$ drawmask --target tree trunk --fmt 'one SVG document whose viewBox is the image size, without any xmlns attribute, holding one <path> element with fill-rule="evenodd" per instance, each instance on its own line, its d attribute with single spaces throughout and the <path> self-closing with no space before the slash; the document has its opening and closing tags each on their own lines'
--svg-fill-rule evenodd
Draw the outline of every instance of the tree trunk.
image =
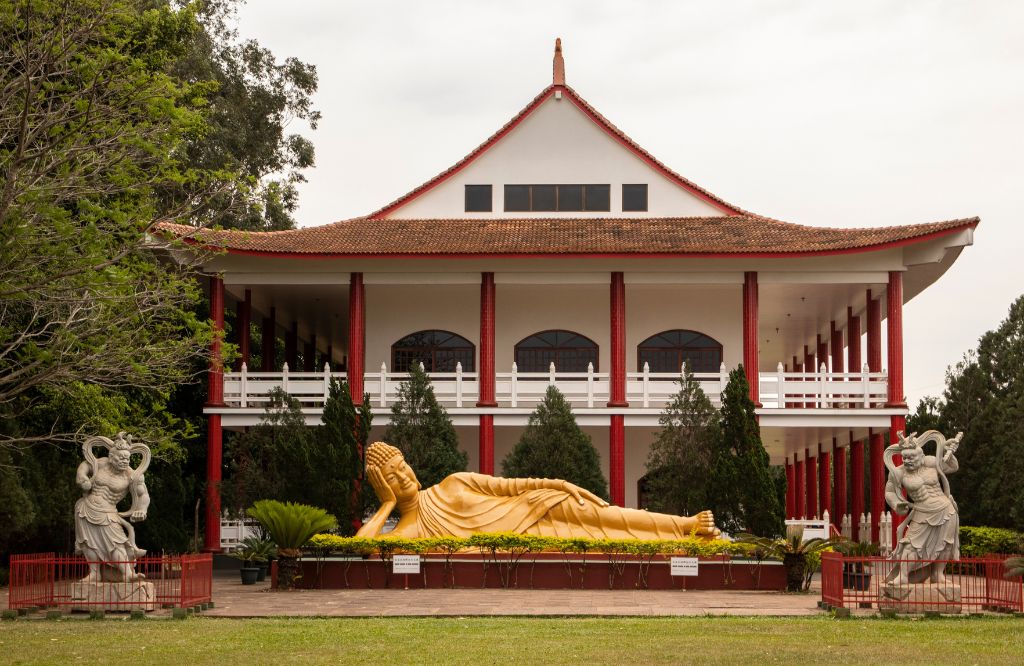
<svg viewBox="0 0 1024 666">
<path fill-rule="evenodd" d="M 806 568 L 806 555 L 802 553 L 789 553 L 784 555 L 783 560 L 783 564 L 786 574 L 786 590 L 789 592 L 798 592 L 802 591 L 804 575 Z"/>
</svg>

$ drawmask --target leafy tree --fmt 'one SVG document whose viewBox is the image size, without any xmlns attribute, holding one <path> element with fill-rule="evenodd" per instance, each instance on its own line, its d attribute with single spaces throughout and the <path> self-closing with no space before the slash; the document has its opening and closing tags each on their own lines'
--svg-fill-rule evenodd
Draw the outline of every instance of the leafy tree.
<svg viewBox="0 0 1024 666">
<path fill-rule="evenodd" d="M 531 414 L 527 426 L 518 442 L 502 463 L 503 475 L 507 477 L 533 477 L 563 479 L 571 482 L 607 500 L 608 496 L 608 484 L 601 471 L 599 456 L 590 438 L 577 424 L 570 405 L 556 387 L 549 385 L 543 400 Z"/>
<path fill-rule="evenodd" d="M 332 379 L 329 396 L 324 408 L 323 425 L 317 432 L 318 447 L 315 463 L 326 475 L 324 487 L 317 492 L 324 498 L 319 502 L 310 502 L 326 508 L 338 518 L 341 531 L 346 534 L 354 534 L 364 513 L 360 487 L 365 461 L 364 454 L 372 422 L 372 414 L 367 396 L 358 408 L 353 403 L 348 384 Z"/>
<path fill-rule="evenodd" d="M 940 400 L 932 396 L 925 396 L 918 404 L 916 410 L 907 417 L 907 432 L 915 432 L 920 433 L 930 430 L 937 430 L 941 428 L 941 412 L 942 406 Z"/>
<path fill-rule="evenodd" d="M 707 507 L 707 483 L 711 468 L 711 457 L 721 436 L 718 420 L 718 413 L 695 379 L 688 366 L 684 366 L 684 373 L 679 381 L 679 390 L 663 411 L 659 419 L 660 429 L 651 445 L 646 465 L 647 473 L 648 509 L 678 515 L 692 515 Z"/>
<path fill-rule="evenodd" d="M 964 431 L 963 443 L 956 454 L 961 468 L 951 479 L 953 494 L 957 499 L 963 523 L 1024 530 L 1024 458 L 1021 453 L 1024 442 L 1024 295 L 1011 304 L 1007 318 L 995 329 L 981 336 L 977 351 L 969 351 L 957 365 L 947 370 L 946 385 L 942 400 L 935 402 L 939 414 L 938 429 L 948 436 Z M 915 428 L 921 427 L 912 419 Z"/>
<path fill-rule="evenodd" d="M 743 531 L 765 536 L 774 536 L 782 533 L 783 513 L 775 480 L 770 470 L 769 457 L 763 446 L 752 400 L 749 396 L 749 387 L 742 366 L 732 371 L 722 397 L 720 429 L 722 434 L 712 464 L 709 505 L 715 514 L 717 523 L 727 532 Z"/>
<path fill-rule="evenodd" d="M 438 403 L 429 378 L 421 364 L 413 362 L 409 372 L 409 378 L 400 385 L 397 399 L 391 409 L 391 420 L 385 435 L 385 440 L 401 450 L 407 462 L 412 468 L 424 488 L 434 485 L 452 473 L 466 471 L 467 455 L 458 448 L 458 437 L 451 420 L 444 408 Z"/>
</svg>

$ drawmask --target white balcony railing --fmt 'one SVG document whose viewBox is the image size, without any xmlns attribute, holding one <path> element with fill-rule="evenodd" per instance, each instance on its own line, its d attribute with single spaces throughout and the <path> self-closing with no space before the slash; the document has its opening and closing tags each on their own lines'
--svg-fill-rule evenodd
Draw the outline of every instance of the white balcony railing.
<svg viewBox="0 0 1024 666">
<path fill-rule="evenodd" d="M 760 374 L 760 399 L 765 408 L 864 409 L 884 406 L 887 396 L 887 378 L 885 373 L 869 373 L 866 366 L 860 373 L 829 373 L 823 365 L 818 372 L 785 372 L 780 363 L 777 372 Z M 575 408 L 604 408 L 610 398 L 609 374 L 594 372 L 592 364 L 586 372 L 558 372 L 552 363 L 547 373 L 521 373 L 513 363 L 511 372 L 500 372 L 495 375 L 496 400 L 501 408 L 532 408 L 541 401 L 549 385 L 555 385 Z M 326 363 L 320 372 L 293 372 L 286 366 L 279 372 L 249 372 L 244 364 L 240 372 L 229 372 L 224 374 L 224 401 L 229 408 L 260 408 L 267 404 L 271 389 L 279 387 L 298 400 L 303 408 L 321 408 L 327 399 L 331 378 L 346 379 L 346 372 L 333 372 Z M 626 399 L 632 409 L 662 409 L 678 391 L 679 373 L 653 373 L 646 364 L 642 372 L 626 373 Z M 479 373 L 463 372 L 459 363 L 454 373 L 430 373 L 435 396 L 447 408 L 475 408 L 479 397 Z M 389 372 L 385 363 L 378 371 L 364 374 L 364 387 L 373 408 L 388 408 L 396 400 L 400 384 L 408 378 L 407 373 Z M 718 373 L 695 373 L 694 377 L 714 405 L 719 405 L 729 375 L 723 363 Z"/>
</svg>

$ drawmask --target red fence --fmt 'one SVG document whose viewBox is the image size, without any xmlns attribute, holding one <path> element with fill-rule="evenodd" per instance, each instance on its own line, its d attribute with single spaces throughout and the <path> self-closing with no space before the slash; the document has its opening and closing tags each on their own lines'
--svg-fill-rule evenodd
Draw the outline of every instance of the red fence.
<svg viewBox="0 0 1024 666">
<path fill-rule="evenodd" d="M 83 557 L 41 553 L 35 554 L 11 555 L 10 563 L 9 609 L 33 607 L 57 607 L 75 610 L 152 610 L 162 607 L 190 607 L 212 601 L 212 554 L 171 555 L 140 558 L 130 562 L 101 562 L 100 570 L 116 570 L 128 566 L 143 578 L 127 582 L 97 582 L 87 579 L 90 573 L 90 564 Z"/>
<path fill-rule="evenodd" d="M 828 552 L 822 555 L 821 581 L 823 603 L 834 608 L 866 608 L 891 609 L 901 613 L 939 612 L 950 613 L 987 611 L 1004 612 L 1024 612 L 1024 585 L 1021 577 L 1005 578 L 1005 558 L 997 556 L 966 558 L 959 560 L 896 560 L 879 557 L 845 557 L 841 554 Z M 927 573 L 929 568 L 934 572 L 941 572 L 943 580 L 914 583 L 915 576 Z M 900 582 L 900 572 L 909 572 L 908 582 Z"/>
</svg>

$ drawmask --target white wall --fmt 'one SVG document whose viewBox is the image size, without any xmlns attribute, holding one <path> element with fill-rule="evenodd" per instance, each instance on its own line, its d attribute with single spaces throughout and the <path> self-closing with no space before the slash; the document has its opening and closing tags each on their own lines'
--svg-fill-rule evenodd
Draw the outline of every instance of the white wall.
<svg viewBox="0 0 1024 666">
<path fill-rule="evenodd" d="M 479 286 L 469 285 L 374 285 L 366 285 L 366 372 L 378 372 L 382 361 L 391 366 L 391 346 L 402 337 L 418 331 L 432 329 L 446 330 L 462 336 L 478 347 L 479 329 Z"/>
<path fill-rule="evenodd" d="M 389 215 L 395 218 L 418 218 L 469 217 L 473 218 L 587 216 L 643 217 L 654 216 L 702 216 L 723 215 L 721 211 L 689 192 L 643 161 L 608 134 L 566 98 L 559 101 L 552 97 L 545 101 L 513 130 L 469 165 L 442 183 Z M 504 213 L 503 184 L 611 184 L 611 211 L 603 213 Z M 493 213 L 465 213 L 464 188 L 465 184 L 491 184 L 493 188 Z M 648 183 L 648 212 L 622 212 L 620 185 L 624 184 Z"/>
</svg>

